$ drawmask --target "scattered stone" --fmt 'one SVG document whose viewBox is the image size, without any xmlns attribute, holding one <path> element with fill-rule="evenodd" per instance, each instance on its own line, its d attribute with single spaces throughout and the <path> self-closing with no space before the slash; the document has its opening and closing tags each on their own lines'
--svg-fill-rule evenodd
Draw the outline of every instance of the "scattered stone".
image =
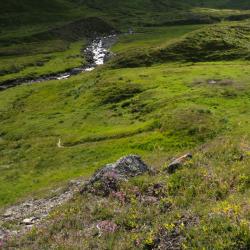
<svg viewBox="0 0 250 250">
<path fill-rule="evenodd" d="M 145 196 L 143 197 L 142 198 L 142 202 L 146 205 L 151 205 L 158 202 L 158 201 L 157 197 L 153 196 Z"/>
<path fill-rule="evenodd" d="M 12 216 L 14 214 L 12 213 L 14 212 L 10 211 L 7 210 L 3 215 L 4 218 L 7 218 Z"/>
<path fill-rule="evenodd" d="M 27 218 L 22 221 L 23 224 L 28 225 L 32 225 L 38 220 L 40 219 L 36 217 L 29 217 L 31 218 Z"/>
<path fill-rule="evenodd" d="M 81 73 L 82 71 L 83 73 L 83 69 L 81 68 L 74 68 L 70 71 L 71 75 L 76 75 Z"/>
<path fill-rule="evenodd" d="M 164 170 L 171 174 L 173 173 L 179 168 L 187 161 L 191 159 L 192 159 L 192 154 L 190 153 L 188 153 L 186 154 L 181 157 L 176 159 L 168 165 L 166 169 Z"/>
<path fill-rule="evenodd" d="M 0 239 L 5 237 L 7 234 L 9 239 L 14 236 L 21 236 L 29 230 L 35 225 L 33 224 L 39 225 L 43 220 L 43 219 L 47 217 L 52 209 L 59 206 L 68 201 L 73 197 L 75 193 L 79 192 L 79 188 L 86 182 L 82 180 L 72 180 L 69 185 L 62 189 L 54 190 L 50 193 L 54 195 L 47 198 L 38 199 L 34 199 L 28 200 L 22 203 L 10 207 L 1 214 L 0 215 L 0 223 L 6 223 L 11 222 L 11 224 L 15 225 L 15 230 L 9 230 L 5 228 L 0 228 Z"/>
<path fill-rule="evenodd" d="M 0 240 L 3 240 L 5 238 L 6 234 L 6 232 L 2 229 L 0 227 Z M 1 246 L 1 245 L 0 244 L 0 246 Z M 1 249 L 1 248 L 0 247 L 0 249 Z"/>
<path fill-rule="evenodd" d="M 63 147 L 62 142 L 60 138 L 59 139 L 57 143 L 57 147 L 59 148 L 63 148 L 64 146 Z"/>
<path fill-rule="evenodd" d="M 208 80 L 208 84 L 216 84 L 218 82 L 215 80 Z"/>
</svg>

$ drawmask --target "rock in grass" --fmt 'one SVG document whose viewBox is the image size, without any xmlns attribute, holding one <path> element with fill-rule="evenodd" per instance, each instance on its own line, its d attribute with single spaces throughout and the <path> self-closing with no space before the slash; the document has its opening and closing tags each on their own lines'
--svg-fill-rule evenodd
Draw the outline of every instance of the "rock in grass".
<svg viewBox="0 0 250 250">
<path fill-rule="evenodd" d="M 100 189 L 106 194 L 110 192 L 111 191 L 117 191 L 119 181 L 124 180 L 126 180 L 131 177 L 137 176 L 150 171 L 150 168 L 141 160 L 140 156 L 134 155 L 129 155 L 119 159 L 116 163 L 108 164 L 96 172 L 82 190 L 82 194 L 87 189 L 88 191 L 88 187 L 92 186 L 97 183 L 100 183 Z"/>
<path fill-rule="evenodd" d="M 190 153 L 188 153 L 176 159 L 168 165 L 166 169 L 164 170 L 167 172 L 171 174 L 173 173 L 179 168 L 187 161 L 191 159 L 192 159 L 192 154 Z"/>
<path fill-rule="evenodd" d="M 31 218 L 27 218 L 22 221 L 23 224 L 27 225 L 31 225 L 35 223 L 38 219 L 37 217 L 29 217 Z"/>
<path fill-rule="evenodd" d="M 141 160 L 140 156 L 134 155 L 129 155 L 119 159 L 118 161 L 112 164 L 108 164 L 104 167 L 96 172 L 93 176 L 90 181 L 92 183 L 100 179 L 109 172 L 113 172 L 118 175 L 118 177 L 125 179 L 129 177 L 133 177 L 139 175 L 140 175 L 150 170 L 148 166 Z"/>
</svg>

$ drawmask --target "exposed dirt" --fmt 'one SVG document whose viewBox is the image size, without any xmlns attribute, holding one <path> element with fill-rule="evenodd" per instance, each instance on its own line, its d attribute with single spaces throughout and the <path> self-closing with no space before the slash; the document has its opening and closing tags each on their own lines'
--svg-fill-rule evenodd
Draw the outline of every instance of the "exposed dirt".
<svg viewBox="0 0 250 250">
<path fill-rule="evenodd" d="M 63 189 L 52 190 L 51 194 L 49 198 L 33 199 L 27 200 L 19 204 L 12 206 L 8 208 L 0 214 L 0 241 L 2 241 L 16 235 L 21 235 L 28 231 L 35 225 L 39 225 L 49 214 L 54 208 L 60 206 L 68 201 L 73 197 L 75 193 L 79 192 L 80 187 L 84 185 L 85 181 L 81 180 L 73 180 L 69 182 L 67 187 Z"/>
</svg>

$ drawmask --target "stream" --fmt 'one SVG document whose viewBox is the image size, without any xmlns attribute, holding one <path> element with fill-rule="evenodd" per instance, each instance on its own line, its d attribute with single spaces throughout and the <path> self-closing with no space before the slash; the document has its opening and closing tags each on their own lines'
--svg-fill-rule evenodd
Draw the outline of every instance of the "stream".
<svg viewBox="0 0 250 250">
<path fill-rule="evenodd" d="M 39 77 L 31 79 L 18 79 L 7 81 L 1 84 L 0 85 L 0 91 L 20 85 L 39 83 L 46 81 L 53 80 L 62 80 L 70 78 L 70 77 L 84 72 L 88 72 L 94 70 L 98 66 L 102 65 L 113 55 L 109 50 L 114 43 L 118 40 L 116 35 L 110 35 L 108 36 L 100 37 L 95 39 L 87 46 L 83 52 L 87 62 L 83 67 L 73 68 L 62 73 L 53 74 Z"/>
</svg>

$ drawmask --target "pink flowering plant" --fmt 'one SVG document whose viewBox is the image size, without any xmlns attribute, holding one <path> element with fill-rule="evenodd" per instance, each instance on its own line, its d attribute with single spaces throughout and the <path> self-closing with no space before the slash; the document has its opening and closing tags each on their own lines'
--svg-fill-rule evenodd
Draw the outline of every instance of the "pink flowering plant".
<svg viewBox="0 0 250 250">
<path fill-rule="evenodd" d="M 117 229 L 118 228 L 117 224 L 116 224 L 113 222 L 108 220 L 104 220 L 104 221 L 99 222 L 96 227 L 97 227 L 97 228 L 99 231 L 99 236 L 103 235 L 101 234 L 104 233 L 114 233 Z"/>
</svg>

